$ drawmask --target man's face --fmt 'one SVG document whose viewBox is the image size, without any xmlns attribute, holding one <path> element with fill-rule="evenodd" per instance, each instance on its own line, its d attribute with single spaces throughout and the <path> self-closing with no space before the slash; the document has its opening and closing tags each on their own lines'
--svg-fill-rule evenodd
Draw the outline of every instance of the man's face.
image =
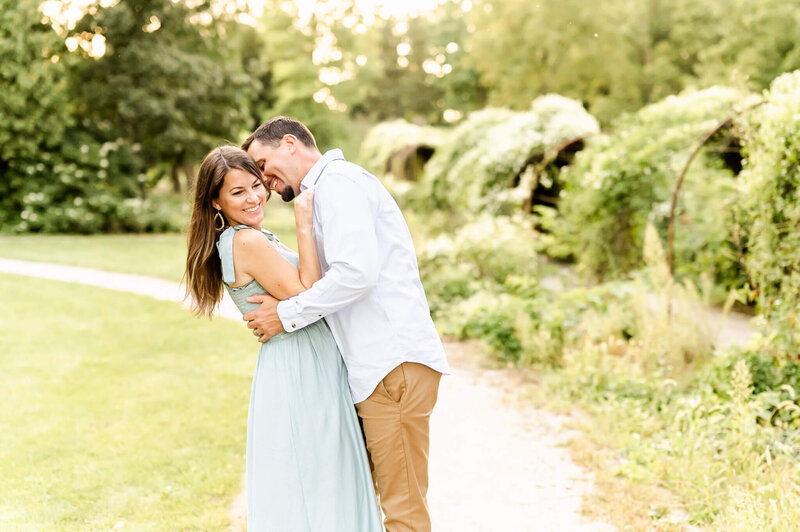
<svg viewBox="0 0 800 532">
<path fill-rule="evenodd" d="M 296 156 L 297 140 L 287 134 L 281 141 L 278 146 L 274 147 L 256 140 L 253 141 L 247 151 L 256 162 L 263 175 L 265 182 L 270 189 L 278 193 L 285 202 L 291 202 L 300 191 L 300 183 L 305 175 L 300 175 Z"/>
</svg>

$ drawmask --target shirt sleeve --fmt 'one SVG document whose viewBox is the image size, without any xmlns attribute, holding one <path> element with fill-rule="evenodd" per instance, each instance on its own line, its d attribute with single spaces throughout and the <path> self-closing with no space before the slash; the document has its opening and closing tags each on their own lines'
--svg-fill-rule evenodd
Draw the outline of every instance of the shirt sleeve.
<svg viewBox="0 0 800 532">
<path fill-rule="evenodd" d="M 364 189 L 350 176 L 339 174 L 325 176 L 325 185 L 317 188 L 314 200 L 322 237 L 322 246 L 329 268 L 320 280 L 314 283 L 311 288 L 277 305 L 277 311 L 285 330 L 292 331 L 306 326 L 361 299 L 375 286 L 378 276 L 378 256 L 374 209 Z"/>
</svg>

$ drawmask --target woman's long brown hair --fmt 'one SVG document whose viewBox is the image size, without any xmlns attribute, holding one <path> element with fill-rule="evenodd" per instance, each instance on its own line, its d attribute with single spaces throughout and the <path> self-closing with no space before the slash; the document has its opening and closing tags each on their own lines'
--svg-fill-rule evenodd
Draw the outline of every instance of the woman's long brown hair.
<svg viewBox="0 0 800 532">
<path fill-rule="evenodd" d="M 187 236 L 187 252 L 186 268 L 183 278 L 186 284 L 186 297 L 191 299 L 191 304 L 194 314 L 211 316 L 215 307 L 222 300 L 223 292 L 221 261 L 216 244 L 220 231 L 216 229 L 214 220 L 216 212 L 211 202 L 218 197 L 226 175 L 232 169 L 238 169 L 248 172 L 263 182 L 262 176 L 255 162 L 248 153 L 235 146 L 221 146 L 211 151 L 202 162 L 195 184 L 193 208 Z M 224 220 L 227 227 L 228 222 Z"/>
</svg>

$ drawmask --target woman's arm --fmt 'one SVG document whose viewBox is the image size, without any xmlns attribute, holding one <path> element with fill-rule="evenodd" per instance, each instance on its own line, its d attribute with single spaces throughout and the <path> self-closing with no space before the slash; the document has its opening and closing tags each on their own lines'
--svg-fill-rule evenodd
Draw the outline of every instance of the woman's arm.
<svg viewBox="0 0 800 532">
<path fill-rule="evenodd" d="M 314 192 L 313 188 L 308 188 L 295 198 L 294 203 L 299 259 L 299 277 L 301 283 L 306 290 L 322 277 L 321 269 L 313 234 L 313 200 Z"/>
<path fill-rule="evenodd" d="M 242 285 L 248 277 L 256 279 L 267 292 L 277 299 L 286 299 L 300 293 L 306 289 L 301 282 L 298 269 L 283 256 L 268 239 L 266 235 L 256 230 L 248 230 L 242 229 L 235 234 L 233 245 L 234 261 L 237 279 L 245 278 L 237 284 Z"/>
<path fill-rule="evenodd" d="M 274 297 L 280 300 L 285 300 L 306 290 L 322 277 L 316 248 L 313 238 L 313 189 L 307 189 L 295 198 L 295 217 L 296 221 L 299 253 L 299 269 L 284 258 L 263 233 L 255 230 L 239 230 L 234 237 L 234 255 L 237 278 L 242 274 L 255 279 Z"/>
</svg>

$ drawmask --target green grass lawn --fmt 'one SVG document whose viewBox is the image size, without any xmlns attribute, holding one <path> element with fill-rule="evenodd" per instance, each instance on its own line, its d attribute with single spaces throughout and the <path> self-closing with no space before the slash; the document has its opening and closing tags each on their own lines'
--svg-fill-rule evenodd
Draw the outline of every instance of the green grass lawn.
<svg viewBox="0 0 800 532">
<path fill-rule="evenodd" d="M 58 263 L 124 273 L 138 274 L 179 281 L 184 271 L 186 255 L 185 235 L 179 234 L 119 235 L 22 235 L 18 236 L 0 235 L 0 257 L 14 259 Z M 296 236 L 292 206 L 283 203 L 277 196 L 268 201 L 263 227 L 273 232 L 289 247 L 296 249 Z"/>
<path fill-rule="evenodd" d="M 227 510 L 240 485 L 244 467 L 247 405 L 258 346 L 242 325 L 224 320 L 198 320 L 176 304 L 85 286 L 0 274 L 0 391 L 0 530 L 110 530 L 119 524 L 122 531 L 224 530 L 228 524 Z"/>
</svg>

